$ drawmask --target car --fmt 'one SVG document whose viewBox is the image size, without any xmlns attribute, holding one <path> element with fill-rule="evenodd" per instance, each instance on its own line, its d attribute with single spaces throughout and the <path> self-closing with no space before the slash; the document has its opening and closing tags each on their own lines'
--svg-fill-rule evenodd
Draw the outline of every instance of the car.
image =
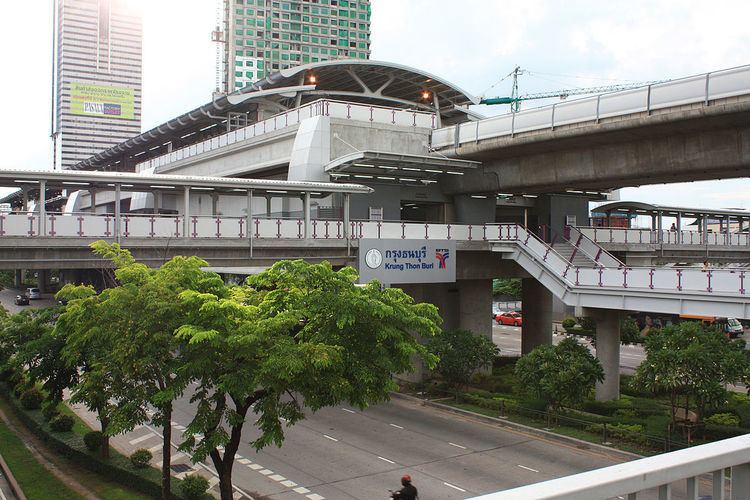
<svg viewBox="0 0 750 500">
<path fill-rule="evenodd" d="M 26 292 L 28 299 L 34 300 L 41 299 L 42 297 L 41 292 L 39 288 L 28 288 Z"/>
<path fill-rule="evenodd" d="M 495 321 L 500 325 L 521 326 L 523 322 L 522 315 L 517 312 L 514 311 L 510 312 L 504 312 L 500 313 L 495 317 Z"/>
<path fill-rule="evenodd" d="M 29 305 L 29 299 L 27 295 L 23 294 L 19 295 L 16 295 L 14 302 L 16 305 Z"/>
</svg>

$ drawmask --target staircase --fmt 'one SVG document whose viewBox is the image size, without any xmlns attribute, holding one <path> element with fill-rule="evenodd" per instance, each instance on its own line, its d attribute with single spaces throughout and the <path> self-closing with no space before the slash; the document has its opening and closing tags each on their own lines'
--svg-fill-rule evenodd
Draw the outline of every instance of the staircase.
<svg viewBox="0 0 750 500">
<path fill-rule="evenodd" d="M 569 263 L 574 266 L 579 267 L 600 267 L 597 263 L 583 252 L 577 248 L 569 241 L 562 240 L 554 243 L 552 247 L 555 251 Z"/>
</svg>

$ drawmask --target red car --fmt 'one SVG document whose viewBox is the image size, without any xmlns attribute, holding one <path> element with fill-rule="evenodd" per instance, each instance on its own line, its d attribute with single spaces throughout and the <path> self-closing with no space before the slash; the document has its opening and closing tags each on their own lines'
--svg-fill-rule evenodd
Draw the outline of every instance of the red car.
<svg viewBox="0 0 750 500">
<path fill-rule="evenodd" d="M 495 316 L 495 320 L 499 325 L 522 326 L 522 315 L 516 312 L 503 312 Z"/>
</svg>

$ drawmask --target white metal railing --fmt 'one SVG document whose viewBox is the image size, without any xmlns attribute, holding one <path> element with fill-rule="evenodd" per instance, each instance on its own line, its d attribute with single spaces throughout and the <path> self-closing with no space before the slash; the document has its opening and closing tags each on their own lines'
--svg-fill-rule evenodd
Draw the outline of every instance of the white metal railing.
<svg viewBox="0 0 750 500">
<path fill-rule="evenodd" d="M 694 103 L 703 103 L 707 105 L 713 100 L 746 94 L 750 94 L 750 65 L 703 74 L 629 90 L 598 95 L 591 97 L 558 103 L 552 105 L 489 118 L 433 130 L 431 147 L 438 148 L 453 146 L 494 137 L 508 136 L 527 131 L 546 129 L 553 129 L 558 126 L 599 120 L 605 118 L 641 112 L 649 112 L 664 108 Z"/>
<path fill-rule="evenodd" d="M 741 297 L 747 294 L 747 281 L 750 275 L 747 271 L 740 269 L 704 269 L 673 267 L 666 268 L 621 266 L 617 267 L 591 267 L 575 266 L 536 236 L 521 226 L 513 224 L 502 225 L 501 230 L 505 236 L 496 241 L 514 241 L 522 251 L 527 252 L 537 264 L 562 281 L 569 287 L 586 287 L 604 290 L 633 291 L 648 291 L 672 293 L 690 292 L 707 295 L 737 296 Z"/>
<path fill-rule="evenodd" d="M 673 483 L 685 481 L 686 495 L 680 497 L 697 500 L 700 494 L 700 475 L 711 474 L 710 491 L 714 500 L 724 499 L 727 479 L 724 470 L 731 469 L 729 484 L 731 500 L 746 500 L 750 494 L 750 435 L 745 435 L 615 465 L 521 487 L 475 497 L 472 500 L 531 500 L 535 499 L 574 500 L 588 500 L 624 497 L 634 500 L 647 490 L 656 489 L 658 498 L 667 500 L 671 498 Z"/>
<path fill-rule="evenodd" d="M 239 142 L 297 126 L 302 120 L 316 116 L 330 116 L 336 118 L 395 125 L 405 127 L 414 127 L 434 129 L 436 125 L 436 117 L 434 113 L 379 106 L 366 105 L 333 100 L 321 99 L 276 115 L 243 128 L 231 131 L 195 144 L 181 148 L 138 164 L 135 171 L 161 167 L 185 159 L 225 147 Z"/>
<path fill-rule="evenodd" d="M 567 238 L 577 251 L 581 252 L 587 256 L 596 263 L 605 267 L 621 267 L 623 263 L 610 254 L 589 237 L 579 228 L 571 226 L 566 226 L 565 229 Z"/>
<path fill-rule="evenodd" d="M 525 252 L 550 273 L 569 287 L 586 287 L 620 291 L 633 290 L 671 292 L 691 292 L 712 295 L 746 296 L 748 274 L 745 270 L 684 268 L 576 266 L 524 227 L 516 224 L 494 224 L 472 225 L 369 221 L 350 221 L 313 219 L 306 228 L 305 219 L 253 218 L 248 222 L 246 217 L 192 216 L 188 220 L 186 236 L 183 216 L 125 214 L 121 216 L 118 225 L 113 215 L 70 215 L 48 214 L 41 222 L 37 214 L 0 214 L 0 238 L 96 238 L 115 239 L 144 238 L 153 239 L 176 238 L 203 239 L 297 239 L 356 240 L 365 238 L 376 239 L 445 239 L 460 241 L 508 242 Z"/>
<path fill-rule="evenodd" d="M 723 233 L 712 232 L 705 235 L 697 231 L 686 231 L 658 230 L 634 228 L 600 227 L 578 227 L 581 232 L 596 243 L 647 244 L 682 245 L 721 246 L 750 247 L 750 235 L 746 233 Z"/>
</svg>

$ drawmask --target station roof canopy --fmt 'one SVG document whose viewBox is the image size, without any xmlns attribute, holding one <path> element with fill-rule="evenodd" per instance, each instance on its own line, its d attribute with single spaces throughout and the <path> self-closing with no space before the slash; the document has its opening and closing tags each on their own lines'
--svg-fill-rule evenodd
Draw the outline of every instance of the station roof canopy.
<svg viewBox="0 0 750 500">
<path fill-rule="evenodd" d="M 340 179 L 370 182 L 395 182 L 407 185 L 428 184 L 437 182 L 436 177 L 443 174 L 452 175 L 462 175 L 466 172 L 476 168 L 482 163 L 474 161 L 453 159 L 435 156 L 411 155 L 372 151 L 362 151 L 353 153 L 336 159 L 325 167 L 325 171 L 336 179 Z"/>
<path fill-rule="evenodd" d="M 250 125 L 254 122 L 251 118 L 260 105 L 273 108 L 280 112 L 322 98 L 340 99 L 353 102 L 435 112 L 437 108 L 444 123 L 462 122 L 467 120 L 468 106 L 479 103 L 479 99 L 441 78 L 417 69 L 397 64 L 370 60 L 334 60 L 298 66 L 276 72 L 253 84 L 227 95 L 217 95 L 212 101 L 99 153 L 75 165 L 75 170 L 107 170 L 132 171 L 135 164 L 166 153 L 173 147 L 184 147 L 227 131 L 228 113 L 247 114 Z"/>
<path fill-rule="evenodd" d="M 118 184 L 123 191 L 137 192 L 142 191 L 167 191 L 188 187 L 196 190 L 215 191 L 230 194 L 244 194 L 250 190 L 259 194 L 268 193 L 293 196 L 294 194 L 310 193 L 314 196 L 323 196 L 333 193 L 371 193 L 373 189 L 364 185 L 323 182 L 289 181 L 266 179 L 254 179 L 153 174 L 143 175 L 134 173 L 112 172 L 41 171 L 33 170 L 12 170 L 0 169 L 0 187 L 23 187 L 38 191 L 40 181 L 45 181 L 45 189 L 113 189 Z M 15 193 L 4 197 L 10 199 L 15 198 Z"/>
<path fill-rule="evenodd" d="M 705 216 L 715 218 L 724 218 L 728 217 L 736 220 L 741 219 L 750 219 L 750 211 L 738 209 L 720 209 L 698 208 L 678 207 L 650 204 L 642 202 L 630 201 L 619 201 L 601 205 L 592 209 L 591 213 L 611 213 L 615 212 L 624 213 L 633 213 L 641 215 L 657 215 L 660 213 L 664 216 L 674 216 L 699 217 Z"/>
</svg>

